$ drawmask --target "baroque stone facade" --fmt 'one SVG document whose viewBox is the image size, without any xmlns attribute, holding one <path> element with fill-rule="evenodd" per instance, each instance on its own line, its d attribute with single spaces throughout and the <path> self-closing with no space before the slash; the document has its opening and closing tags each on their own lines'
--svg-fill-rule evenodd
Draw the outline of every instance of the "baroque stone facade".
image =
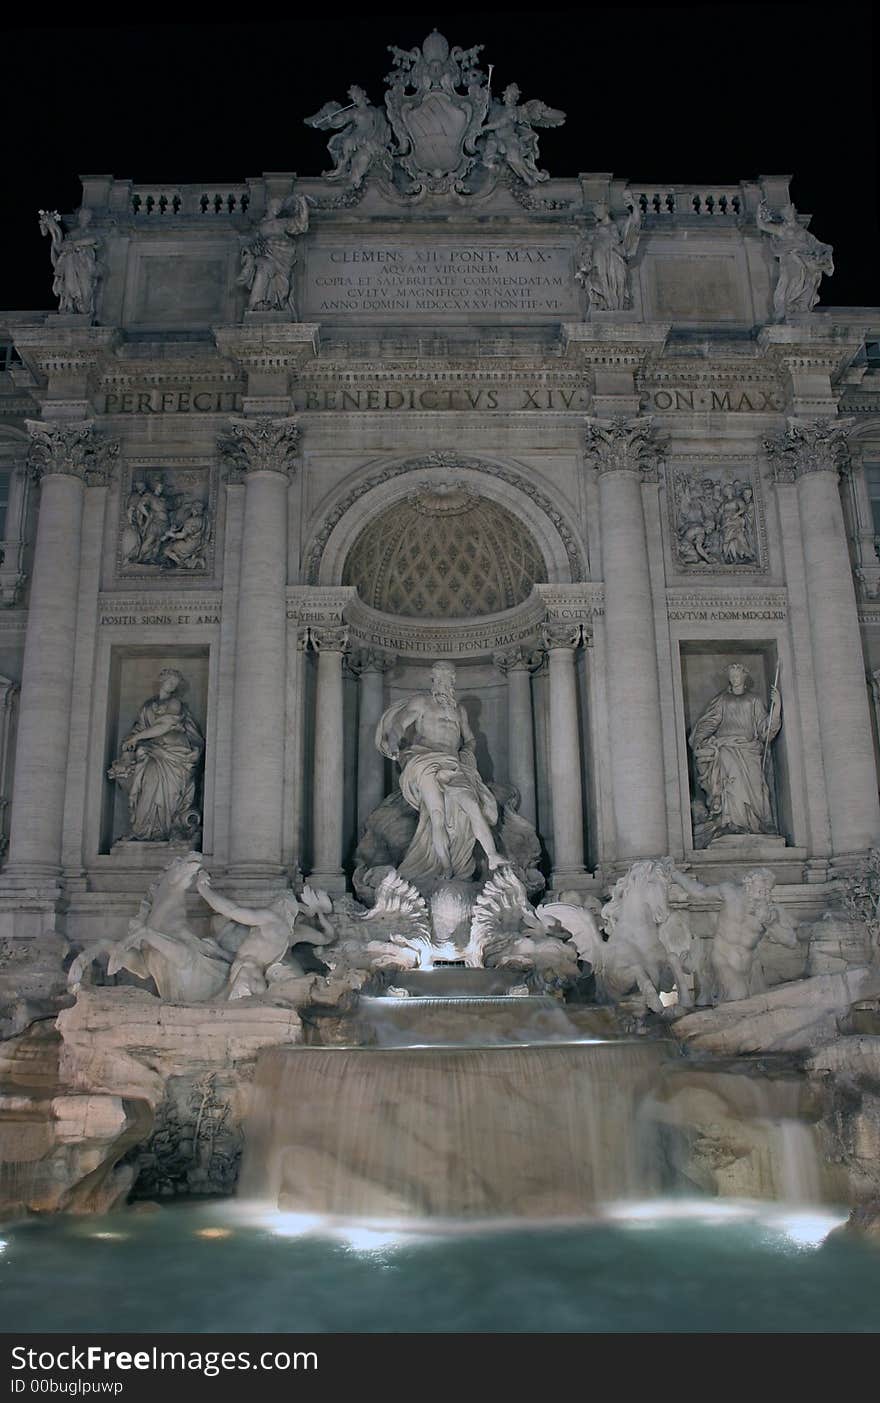
<svg viewBox="0 0 880 1403">
<path fill-rule="evenodd" d="M 452 47 L 437 34 L 395 59 L 382 103 L 357 88 L 304 120 L 328 135 L 332 168 L 322 176 L 273 175 L 210 187 L 86 178 L 77 214 L 40 213 L 59 312 L 0 314 L 0 469 L 9 488 L 0 570 L 1 808 L 0 935 L 21 940 L 59 930 L 75 944 L 122 935 L 157 871 L 195 841 L 221 892 L 268 897 L 287 873 L 338 894 L 347 889 L 367 817 L 394 788 L 393 766 L 372 744 L 380 716 L 425 689 L 435 660 L 453 659 L 482 777 L 517 791 L 521 815 L 538 830 L 544 879 L 553 890 L 597 891 L 631 862 L 669 854 L 719 883 L 761 863 L 777 877 L 776 895 L 806 918 L 822 912 L 829 878 L 880 839 L 874 679 L 880 668 L 880 573 L 871 496 L 880 461 L 880 311 L 826 306 L 833 259 L 792 205 L 783 176 L 700 187 L 545 171 L 539 135 L 566 115 L 512 86 L 493 96 L 477 48 Z M 744 734 L 698 724 L 734 669 L 751 696 Z M 740 776 L 736 801 L 713 815 L 706 775 Z M 180 679 L 174 704 L 149 692 L 168 673 Z M 190 748 L 172 728 L 188 717 Z M 148 737 L 127 752 L 134 724 Z"/>
</svg>

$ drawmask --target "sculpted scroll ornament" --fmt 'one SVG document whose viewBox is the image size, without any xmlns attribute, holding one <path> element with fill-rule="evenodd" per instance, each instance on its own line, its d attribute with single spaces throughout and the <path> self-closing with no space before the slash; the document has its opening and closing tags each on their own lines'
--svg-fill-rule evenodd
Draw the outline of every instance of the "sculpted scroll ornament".
<svg viewBox="0 0 880 1403">
<path fill-rule="evenodd" d="M 663 450 L 661 442 L 652 429 L 652 416 L 625 417 L 617 416 L 611 419 L 587 418 L 585 432 L 585 457 L 595 465 L 600 475 L 612 472 L 637 472 L 646 480 L 654 480 Z"/>
<path fill-rule="evenodd" d="M 300 431 L 296 420 L 292 418 L 276 418 L 269 416 L 258 416 L 251 419 L 236 418 L 229 421 L 230 435 L 218 440 L 218 450 L 235 475 L 267 471 L 285 474 L 292 473 L 300 436 Z"/>
<path fill-rule="evenodd" d="M 65 234 L 58 211 L 39 210 L 39 232 L 50 237 L 50 256 L 54 271 L 53 294 L 59 298 L 59 312 L 85 315 L 94 318 L 96 292 L 100 269 L 97 255 L 101 241 L 88 231 L 93 212 L 85 206 L 78 211 L 76 227 Z"/>
<path fill-rule="evenodd" d="M 762 200 L 756 213 L 757 228 L 770 236 L 773 255 L 780 262 L 773 301 L 775 321 L 782 321 L 792 314 L 810 312 L 819 300 L 819 285 L 823 275 L 832 275 L 834 271 L 832 246 L 822 243 L 800 223 L 796 208 L 793 204 L 786 205 L 779 216 L 772 215 L 766 202 Z"/>
<path fill-rule="evenodd" d="M 97 433 L 93 421 L 86 421 L 49 423 L 27 420 L 26 425 L 31 436 L 28 464 L 28 472 L 37 479 L 58 473 L 77 477 L 84 482 L 98 485 L 106 482 L 114 469 L 119 451 L 119 441 Z"/>
<path fill-rule="evenodd" d="M 813 472 L 837 472 L 847 467 L 849 460 L 847 436 L 855 421 L 854 417 L 833 419 L 820 417 L 814 420 L 788 419 L 788 427 L 784 433 L 764 441 L 764 446 L 772 462 L 775 481 L 793 481 L 802 474 Z"/>
</svg>

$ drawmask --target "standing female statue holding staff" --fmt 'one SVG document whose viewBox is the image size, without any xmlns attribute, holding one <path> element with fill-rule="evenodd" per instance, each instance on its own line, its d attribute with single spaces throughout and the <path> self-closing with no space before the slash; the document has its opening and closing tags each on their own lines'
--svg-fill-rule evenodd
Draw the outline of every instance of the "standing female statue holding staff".
<svg viewBox="0 0 880 1403">
<path fill-rule="evenodd" d="M 130 733 L 123 742 L 120 756 L 108 772 L 109 778 L 121 783 L 128 791 L 131 839 L 156 842 L 191 841 L 200 826 L 200 815 L 196 805 L 196 785 L 197 769 L 204 747 L 202 732 L 186 706 L 176 694 L 184 681 L 177 669 L 167 668 L 160 673 L 158 695 L 143 703 Z"/>
</svg>

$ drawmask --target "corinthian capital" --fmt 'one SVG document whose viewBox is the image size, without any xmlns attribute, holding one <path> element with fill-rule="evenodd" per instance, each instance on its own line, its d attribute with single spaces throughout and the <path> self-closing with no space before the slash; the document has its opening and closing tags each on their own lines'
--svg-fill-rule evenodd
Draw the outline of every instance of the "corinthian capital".
<svg viewBox="0 0 880 1403">
<path fill-rule="evenodd" d="M 645 480 L 656 480 L 658 465 L 663 455 L 663 445 L 653 429 L 652 416 L 639 416 L 632 418 L 617 416 L 609 419 L 587 418 L 585 430 L 585 457 L 595 465 L 599 473 L 628 472 L 638 473 Z"/>
<path fill-rule="evenodd" d="M 847 436 L 856 419 L 851 418 L 818 418 L 811 420 L 788 419 L 788 427 L 782 434 L 765 440 L 764 445 L 773 466 L 774 477 L 777 482 L 793 481 L 804 474 L 816 472 L 837 473 L 848 465 L 849 455 Z"/>
<path fill-rule="evenodd" d="M 349 645 L 349 628 L 345 625 L 331 625 L 309 627 L 309 640 L 311 645 L 317 652 L 340 653 L 345 653 Z"/>
<path fill-rule="evenodd" d="M 580 646 L 584 638 L 583 623 L 571 621 L 548 621 L 542 627 L 541 631 L 544 647 L 549 653 L 558 650 L 573 651 Z"/>
<path fill-rule="evenodd" d="M 114 469 L 119 451 L 118 440 L 97 433 L 93 421 L 48 422 L 27 420 L 26 424 L 31 437 L 28 459 L 28 471 L 36 479 L 52 475 L 64 475 L 73 476 L 88 484 L 104 484 Z"/>
<path fill-rule="evenodd" d="M 267 416 L 257 416 L 253 418 L 234 418 L 229 421 L 229 435 L 218 439 L 218 450 L 234 475 L 247 475 L 259 472 L 273 472 L 288 476 L 294 471 L 294 461 L 300 437 L 300 431 L 296 419 Z"/>
</svg>

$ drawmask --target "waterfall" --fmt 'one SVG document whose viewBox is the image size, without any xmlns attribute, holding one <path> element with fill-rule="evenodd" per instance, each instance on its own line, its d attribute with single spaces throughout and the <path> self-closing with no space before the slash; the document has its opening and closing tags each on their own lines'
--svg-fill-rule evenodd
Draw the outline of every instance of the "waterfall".
<svg viewBox="0 0 880 1403">
<path fill-rule="evenodd" d="M 279 1048 L 266 1050 L 258 1060 L 239 1191 L 242 1198 L 267 1201 L 284 1211 L 358 1217 L 559 1217 L 584 1215 L 595 1203 L 654 1192 L 656 1187 L 640 1153 L 636 1110 L 666 1053 L 661 1044 L 611 1040 L 601 1043 L 522 1046 L 402 1048 Z"/>
</svg>

